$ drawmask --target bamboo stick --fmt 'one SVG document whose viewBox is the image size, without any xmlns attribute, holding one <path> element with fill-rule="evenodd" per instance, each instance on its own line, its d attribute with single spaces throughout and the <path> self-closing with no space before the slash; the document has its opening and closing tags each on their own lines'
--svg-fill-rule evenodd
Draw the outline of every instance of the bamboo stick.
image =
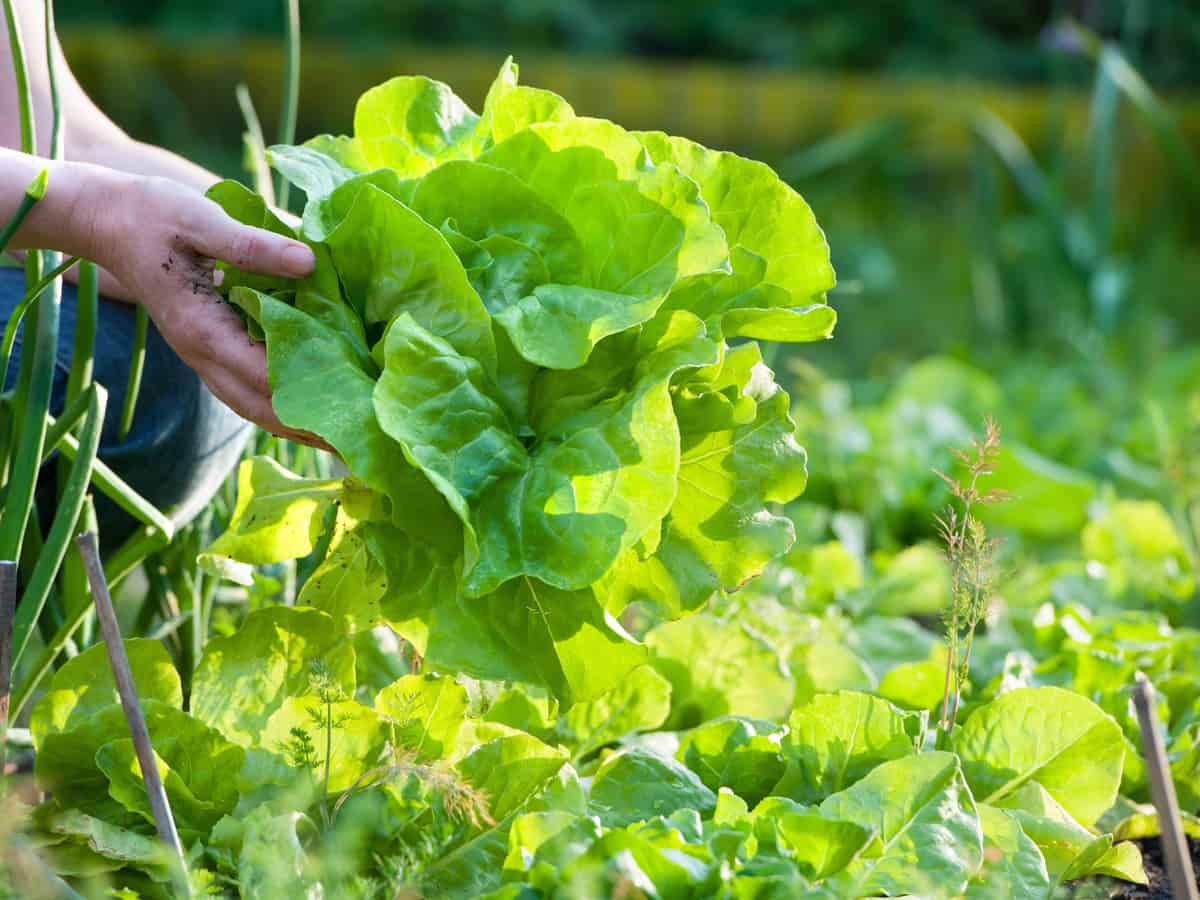
<svg viewBox="0 0 1200 900">
<path fill-rule="evenodd" d="M 1145 675 L 1139 672 L 1136 677 L 1133 698 L 1142 736 L 1143 750 L 1153 800 L 1158 816 L 1162 847 L 1173 897 L 1177 900 L 1198 900 L 1196 879 L 1182 826 L 1179 807 L 1160 728 L 1155 711 L 1153 689 Z"/>
</svg>

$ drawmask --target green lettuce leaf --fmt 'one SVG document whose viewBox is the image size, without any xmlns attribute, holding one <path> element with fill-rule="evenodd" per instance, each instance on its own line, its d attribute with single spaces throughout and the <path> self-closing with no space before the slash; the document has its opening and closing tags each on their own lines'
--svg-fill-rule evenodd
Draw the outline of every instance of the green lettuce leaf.
<svg viewBox="0 0 1200 900">
<path fill-rule="evenodd" d="M 984 853 L 982 869 L 972 878 L 965 897 L 977 900 L 1025 897 L 1035 900 L 1049 897 L 1052 885 L 1042 853 L 1037 845 L 1022 829 L 1019 821 L 1003 810 L 982 803 L 978 806 L 984 837 Z"/>
<path fill-rule="evenodd" d="M 803 875 L 813 881 L 820 880 L 843 870 L 865 849 L 874 836 L 872 832 L 851 822 L 837 821 L 816 813 L 785 812 L 775 820 L 780 849 L 796 864 Z"/>
<path fill-rule="evenodd" d="M 231 559 L 241 563 L 264 564 L 300 558 L 312 552 L 324 528 L 324 516 L 342 496 L 343 487 L 341 479 L 306 479 L 292 474 L 270 457 L 256 456 L 243 462 L 239 468 L 237 501 L 229 527 L 205 552 L 205 556 Z"/>
<path fill-rule="evenodd" d="M 354 695 L 354 647 L 326 614 L 314 609 L 270 607 L 249 614 L 235 635 L 210 639 L 194 673 L 191 700 L 191 714 L 235 743 L 245 747 L 256 746 L 271 716 L 289 699 L 314 694 L 315 662 L 345 696 Z"/>
<path fill-rule="evenodd" d="M 574 757 L 578 759 L 633 732 L 654 730 L 665 722 L 670 711 L 671 684 L 649 666 L 643 665 L 631 671 L 610 690 L 588 703 L 576 703 L 563 717 L 560 734 L 574 749 Z"/>
<path fill-rule="evenodd" d="M 97 644 L 67 661 L 53 676 L 46 691 L 31 711 L 29 727 L 36 748 L 40 748 L 47 735 L 69 731 L 81 725 L 94 715 L 120 703 L 106 645 Z M 159 641 L 137 638 L 124 641 L 125 651 L 139 698 L 144 701 L 156 701 L 179 709 L 183 703 L 181 680 L 168 653 Z"/>
<path fill-rule="evenodd" d="M 995 805 L 1027 783 L 1036 781 L 1067 813 L 1087 827 L 1095 823 L 1115 802 L 1120 784 L 1125 751 L 1121 730 L 1114 720 L 1083 696 L 1057 688 L 1021 688 L 1003 695 L 973 712 L 956 735 L 955 744 L 971 787 L 981 802 Z"/>
<path fill-rule="evenodd" d="M 620 826 L 685 809 L 693 809 L 705 816 L 716 809 L 716 794 L 702 783 L 699 777 L 680 763 L 636 748 L 613 756 L 602 765 L 596 775 L 591 788 L 590 809 L 607 826 Z"/>
<path fill-rule="evenodd" d="M 217 732 L 190 716 L 169 714 L 170 730 L 163 728 L 154 737 L 153 747 L 155 758 L 177 826 L 183 839 L 189 842 L 204 838 L 217 821 L 234 809 L 239 797 L 237 779 L 231 776 L 242 768 L 244 750 L 227 740 Z M 95 766 L 108 778 L 108 794 L 131 812 L 141 816 L 147 825 L 153 825 L 154 820 L 140 766 L 131 739 L 123 737 L 103 745 L 96 751 Z"/>
<path fill-rule="evenodd" d="M 419 759 L 436 759 L 448 757 L 454 750 L 469 704 L 467 691 L 450 677 L 425 674 L 405 676 L 379 692 L 375 698 L 374 707 L 377 712 L 393 722 L 396 740 L 401 747 L 412 752 Z"/>
<path fill-rule="evenodd" d="M 532 736 L 499 724 L 487 724 L 476 733 L 478 743 L 454 764 L 459 772 L 487 798 L 488 810 L 494 819 L 501 819 L 513 812 L 549 781 L 568 760 L 566 748 L 548 746 Z"/>
<path fill-rule="evenodd" d="M 793 710 L 788 722 L 789 730 L 783 742 L 783 751 L 787 761 L 787 772 L 772 792 L 804 803 L 815 803 L 854 784 L 883 763 L 915 754 L 914 742 L 907 730 L 907 718 L 884 700 L 861 693 L 840 691 L 832 694 L 819 694 L 808 703 Z"/>
<path fill-rule="evenodd" d="M 702 781 L 713 791 L 726 786 L 749 804 L 756 804 L 773 790 L 783 774 L 785 766 L 780 748 L 780 730 L 776 725 L 738 717 L 723 717 L 709 721 L 687 733 L 681 741 L 676 757 L 699 775 Z"/>
<path fill-rule="evenodd" d="M 727 623 L 704 613 L 657 626 L 646 635 L 646 642 L 653 653 L 652 666 L 672 684 L 672 713 L 667 725 L 674 727 L 690 727 L 722 715 L 737 715 L 762 719 L 783 717 L 791 705 L 792 685 L 785 666 L 775 649 L 734 623 Z"/>
<path fill-rule="evenodd" d="M 953 897 L 962 892 L 982 861 L 983 839 L 978 813 L 957 759 L 951 753 L 931 752 L 885 762 L 851 787 L 824 800 L 819 808 L 822 816 L 853 823 L 875 834 L 875 838 L 858 859 L 832 881 L 837 890 L 855 896 L 914 894 L 933 897 Z"/>
</svg>

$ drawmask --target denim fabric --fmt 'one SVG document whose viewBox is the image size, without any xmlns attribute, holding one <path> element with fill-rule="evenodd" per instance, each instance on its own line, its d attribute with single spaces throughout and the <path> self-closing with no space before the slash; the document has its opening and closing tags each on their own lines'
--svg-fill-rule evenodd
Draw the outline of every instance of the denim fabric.
<svg viewBox="0 0 1200 900">
<path fill-rule="evenodd" d="M 99 455 L 120 477 L 181 525 L 200 512 L 235 465 L 253 428 L 215 398 L 195 373 L 177 357 L 151 323 L 148 336 L 142 384 L 130 432 L 123 444 L 117 438 L 135 331 L 135 309 L 127 304 L 101 298 L 94 356 L 94 378 L 109 391 Z M 62 410 L 73 342 L 77 299 L 74 285 L 64 283 L 59 344 L 51 403 L 52 414 Z M 95 496 L 103 546 L 112 548 L 137 527 L 133 519 L 97 492 Z M 6 323 L 25 292 L 22 270 L 0 267 L 0 329 Z M 56 465 L 44 465 L 38 484 L 39 516 L 47 523 L 54 511 Z M 16 384 L 21 335 L 4 379 L 4 390 Z"/>
</svg>

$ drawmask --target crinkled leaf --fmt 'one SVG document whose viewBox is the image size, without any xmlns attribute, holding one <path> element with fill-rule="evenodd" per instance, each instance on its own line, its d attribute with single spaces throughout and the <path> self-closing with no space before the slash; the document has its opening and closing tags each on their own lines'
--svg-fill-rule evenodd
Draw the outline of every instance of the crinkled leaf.
<svg viewBox="0 0 1200 900">
<path fill-rule="evenodd" d="M 237 780 L 232 776 L 242 768 L 244 750 L 195 719 L 181 714 L 173 717 L 169 733 L 156 735 L 153 746 L 155 759 L 180 833 L 189 841 L 204 837 L 222 816 L 232 811 L 238 800 Z M 127 809 L 141 816 L 147 824 L 153 824 L 154 820 L 140 766 L 131 739 L 121 738 L 101 746 L 96 754 L 96 766 L 109 780 L 108 793 Z"/>
<path fill-rule="evenodd" d="M 322 435 L 339 453 L 354 476 L 367 486 L 386 495 L 397 506 L 402 499 L 403 509 L 393 511 L 421 524 L 430 540 L 442 546 L 448 541 L 461 544 L 461 536 L 455 534 L 455 515 L 423 474 L 408 464 L 376 419 L 373 397 L 376 377 L 363 369 L 350 339 L 314 317 L 277 300 L 266 299 L 262 302 L 263 326 L 268 336 L 268 363 L 275 411 L 286 425 Z M 313 403 L 313 397 L 337 397 L 337 402 Z"/>
<path fill-rule="evenodd" d="M 784 772 L 784 763 L 780 748 L 781 730 L 773 724 L 739 717 L 722 717 L 705 723 L 687 733 L 681 741 L 676 757 L 694 771 L 710 789 L 730 788 L 748 803 L 755 804 L 772 791 Z"/>
<path fill-rule="evenodd" d="M 70 730 L 45 734 L 35 762 L 35 772 L 42 787 L 53 793 L 61 808 L 74 808 L 83 813 L 124 828 L 148 828 L 151 820 L 140 770 L 131 756 L 126 758 L 123 751 L 106 755 L 106 763 L 100 764 L 100 749 L 129 740 L 129 729 L 123 709 L 117 703 L 101 709 Z M 187 803 L 188 797 L 199 797 L 199 805 L 187 810 L 199 814 L 193 825 L 199 831 L 207 830 L 206 804 L 231 808 L 236 799 L 236 775 L 242 752 L 183 711 L 162 701 L 142 698 L 141 706 L 153 747 L 160 748 L 161 758 L 180 770 L 167 787 Z M 128 774 L 121 769 L 127 761 L 132 767 Z"/>
<path fill-rule="evenodd" d="M 884 700 L 861 693 L 840 691 L 836 693 L 816 695 L 809 703 L 794 710 L 789 720 L 789 731 L 783 742 L 783 751 L 788 763 L 788 770 L 774 792 L 804 803 L 815 803 L 854 784 L 883 763 L 914 754 L 914 743 L 906 728 L 906 717 Z"/>
<path fill-rule="evenodd" d="M 385 432 L 403 449 L 406 457 L 426 474 L 464 521 L 471 523 L 471 509 L 494 484 L 525 469 L 528 460 L 524 446 L 514 436 L 512 426 L 484 369 L 475 359 L 458 353 L 453 346 L 421 327 L 408 313 L 401 313 L 389 326 L 384 347 L 385 368 L 374 392 L 375 412 Z"/>
<path fill-rule="evenodd" d="M 761 361 L 754 344 L 728 352 L 721 374 L 711 385 L 691 384 L 675 398 L 681 443 L 677 496 L 663 525 L 661 541 L 654 557 L 634 569 L 635 578 L 616 579 L 609 589 L 628 593 L 627 599 L 642 599 L 646 593 L 640 568 L 664 569 L 679 591 L 677 602 L 685 609 L 694 608 L 716 589 L 734 590 L 791 547 L 795 529 L 788 518 L 771 513 L 767 504 L 789 502 L 803 491 L 807 477 L 805 453 L 794 437 L 794 426 L 788 415 L 788 399 Z M 754 418 L 743 422 L 727 400 L 729 391 L 753 401 Z"/>
<path fill-rule="evenodd" d="M 73 842 L 82 842 L 93 852 L 121 866 L 130 866 L 146 873 L 156 880 L 163 881 L 167 880 L 169 861 L 163 845 L 158 839 L 123 828 L 73 809 L 62 809 L 40 819 L 38 825 L 50 834 L 63 837 Z"/>
<path fill-rule="evenodd" d="M 532 576 L 565 589 L 582 588 L 600 578 L 621 552 L 631 547 L 662 518 L 676 499 L 675 480 L 680 464 L 678 432 L 669 392 L 671 378 L 681 371 L 711 362 L 717 351 L 694 316 L 679 314 L 666 323 L 654 352 L 640 360 L 632 389 L 562 422 L 532 450 L 525 470 L 503 479 L 484 495 L 476 513 L 480 537 L 480 562 L 467 574 L 466 589 L 473 594 L 484 594 L 520 574 Z"/>
<path fill-rule="evenodd" d="M 495 372 L 495 347 L 488 314 L 453 250 L 439 231 L 398 200 L 369 182 L 345 184 L 322 204 L 338 203 L 340 193 L 354 197 L 345 215 L 324 239 L 351 304 L 361 310 L 366 325 L 385 325 L 405 311 L 423 327 L 484 367 L 485 372 Z"/>
<path fill-rule="evenodd" d="M 765 165 L 727 152 L 713 151 L 684 138 L 668 136 L 660 132 L 641 132 L 636 135 L 656 164 L 671 163 L 696 180 L 717 224 L 722 228 L 731 247 L 740 247 L 766 261 L 762 283 L 783 288 L 792 297 L 789 306 L 804 306 L 823 299 L 824 293 L 833 287 L 835 279 L 825 238 L 806 202 Z"/>
<path fill-rule="evenodd" d="M 354 115 L 355 140 L 363 158 L 370 167 L 392 167 L 407 177 L 420 174 L 444 159 L 460 154 L 459 146 L 473 134 L 479 119 L 445 84 L 420 76 L 399 76 L 369 90 L 359 98 Z"/>
<path fill-rule="evenodd" d="M 476 129 L 473 148 L 478 153 L 535 123 L 568 120 L 574 117 L 574 112 L 566 101 L 549 91 L 518 85 L 518 67 L 510 56 L 505 62 L 486 96 L 480 121 Z"/>
</svg>

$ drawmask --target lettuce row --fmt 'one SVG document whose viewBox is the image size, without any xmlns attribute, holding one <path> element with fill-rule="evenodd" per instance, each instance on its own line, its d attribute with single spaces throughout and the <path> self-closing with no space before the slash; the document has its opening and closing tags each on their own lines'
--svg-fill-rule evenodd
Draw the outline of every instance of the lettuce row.
<svg viewBox="0 0 1200 900">
<path fill-rule="evenodd" d="M 477 116 L 445 86 L 425 78 L 398 77 L 363 94 L 354 113 L 354 137 L 319 137 L 302 146 L 271 148 L 271 162 L 308 196 L 298 232 L 277 219 L 259 197 L 228 181 L 209 194 L 235 218 L 306 240 L 318 256 L 317 271 L 302 282 L 286 282 L 227 269 L 223 287 L 266 343 L 275 410 L 284 424 L 319 434 L 340 453 L 352 476 L 343 486 L 303 485 L 261 460 L 246 464 L 239 507 L 267 507 L 267 514 L 239 515 L 210 551 L 212 562 L 262 563 L 310 553 L 315 540 L 296 540 L 292 498 L 317 492 L 298 517 L 308 522 L 338 505 L 336 535 L 304 601 L 337 612 L 351 628 L 390 624 L 437 669 L 546 685 L 564 702 L 593 699 L 645 656 L 614 619 L 633 600 L 651 601 L 673 616 L 695 608 L 716 589 L 734 589 L 791 546 L 793 525 L 768 507 L 796 498 L 806 483 L 805 453 L 795 440 L 787 402 L 754 343 L 730 339 L 816 340 L 830 337 L 836 316 L 823 297 L 835 281 L 826 242 L 805 202 L 763 165 L 660 133 L 631 133 L 603 120 L 580 117 L 560 97 L 517 84 L 517 67 L 508 61 Z"/>
<path fill-rule="evenodd" d="M 690 700 L 658 671 L 669 659 L 657 656 L 621 679 L 608 695 L 563 712 L 547 697 L 509 689 L 482 703 L 453 677 L 426 674 L 363 682 L 362 642 L 339 632 L 328 615 L 313 609 L 270 607 L 250 613 L 238 632 L 209 641 L 196 669 L 186 713 L 180 677 L 159 641 L 126 640 L 163 781 L 199 887 L 219 873 L 247 897 L 278 897 L 280 885 L 309 896 L 321 862 L 345 858 L 346 836 L 363 825 L 343 819 L 321 839 L 309 814 L 321 798 L 331 803 L 391 758 L 421 763 L 480 792 L 490 815 L 457 833 L 452 849 L 416 873 L 422 894 L 441 897 L 604 896 L 633 872 L 658 896 L 775 896 L 1052 897 L 1065 882 L 1099 874 L 1145 884 L 1147 878 L 1130 828 L 1156 833 L 1116 792 L 1130 764 L 1116 720 L 1083 696 L 1053 687 L 1013 689 L 976 707 L 945 750 L 935 750 L 925 717 L 855 691 L 822 692 L 769 720 L 745 715 L 746 705 L 681 732 L 665 731 L 673 708 Z M 165 896 L 170 869 L 154 828 L 104 648 L 96 645 L 61 667 L 31 714 L 39 784 L 54 796 L 32 815 L 30 835 L 64 875 L 109 874 L 147 896 Z M 428 831 L 431 822 L 412 813 L 435 800 L 407 781 L 384 779 L 366 790 L 376 848 L 405 845 L 405 819 Z M 296 734 L 308 734 L 317 756 L 297 750 Z"/>
</svg>

